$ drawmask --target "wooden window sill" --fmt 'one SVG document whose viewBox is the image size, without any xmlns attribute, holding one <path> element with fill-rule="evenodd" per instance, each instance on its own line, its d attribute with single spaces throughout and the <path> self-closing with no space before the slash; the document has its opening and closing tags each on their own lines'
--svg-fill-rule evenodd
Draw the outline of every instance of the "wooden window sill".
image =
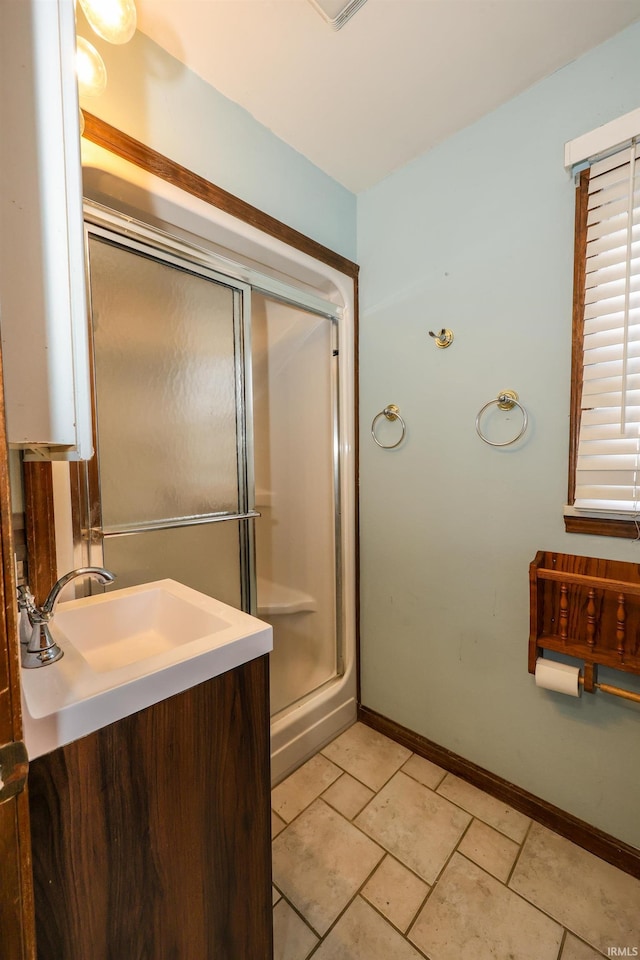
<svg viewBox="0 0 640 960">
<path fill-rule="evenodd" d="M 565 515 L 564 519 L 566 533 L 606 536 L 629 539 L 640 539 L 640 526 L 632 520 L 606 519 L 602 518 L 569 516 Z"/>
</svg>

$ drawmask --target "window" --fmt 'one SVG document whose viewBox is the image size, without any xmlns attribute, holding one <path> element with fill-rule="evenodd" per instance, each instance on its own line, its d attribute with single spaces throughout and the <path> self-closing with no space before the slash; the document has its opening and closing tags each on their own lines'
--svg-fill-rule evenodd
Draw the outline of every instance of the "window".
<svg viewBox="0 0 640 960">
<path fill-rule="evenodd" d="M 565 519 L 567 531 L 638 537 L 640 531 L 640 147 L 635 138 L 623 146 L 593 161 L 580 174 L 576 197 L 576 225 L 572 391 L 572 426 L 568 507 Z"/>
</svg>

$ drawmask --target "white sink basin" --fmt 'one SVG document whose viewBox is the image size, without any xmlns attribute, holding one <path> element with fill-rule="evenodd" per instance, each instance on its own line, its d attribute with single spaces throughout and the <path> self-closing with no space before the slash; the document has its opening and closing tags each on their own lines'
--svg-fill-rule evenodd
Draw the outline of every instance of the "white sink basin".
<svg viewBox="0 0 640 960">
<path fill-rule="evenodd" d="M 61 659 L 38 669 L 22 669 L 23 721 L 26 746 L 32 759 L 242 664 L 272 650 L 272 628 L 261 621 L 170 579 L 59 604 L 52 624 L 52 633 L 65 654 Z"/>
<path fill-rule="evenodd" d="M 229 621 L 181 596 L 166 586 L 156 584 L 150 589 L 139 589 L 135 592 L 117 591 L 99 597 L 61 604 L 54 617 L 54 627 L 85 659 L 95 671 L 104 672 L 126 666 L 228 629 Z"/>
</svg>

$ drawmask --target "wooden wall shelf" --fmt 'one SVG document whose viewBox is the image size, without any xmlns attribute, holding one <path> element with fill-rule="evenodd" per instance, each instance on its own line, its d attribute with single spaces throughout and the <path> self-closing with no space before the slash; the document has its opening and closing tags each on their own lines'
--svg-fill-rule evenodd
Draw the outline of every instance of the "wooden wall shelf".
<svg viewBox="0 0 640 960">
<path fill-rule="evenodd" d="M 530 565 L 530 608 L 529 673 L 535 673 L 536 660 L 546 650 L 560 652 L 585 661 L 584 689 L 592 692 L 595 685 L 595 668 L 600 665 L 640 675 L 640 564 L 540 551 Z"/>
</svg>

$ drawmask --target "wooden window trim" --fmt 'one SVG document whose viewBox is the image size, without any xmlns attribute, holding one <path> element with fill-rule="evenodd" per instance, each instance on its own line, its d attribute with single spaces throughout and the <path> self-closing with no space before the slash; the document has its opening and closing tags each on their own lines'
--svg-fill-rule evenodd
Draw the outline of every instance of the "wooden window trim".
<svg viewBox="0 0 640 960">
<path fill-rule="evenodd" d="M 583 379 L 584 311 L 587 234 L 588 193 L 590 169 L 581 172 L 576 190 L 574 264 L 571 385 L 568 504 L 573 505 L 575 497 L 576 471 L 581 414 L 581 402 Z M 640 528 L 633 519 L 627 520 L 565 515 L 565 532 L 630 539 L 640 539 Z"/>
</svg>

